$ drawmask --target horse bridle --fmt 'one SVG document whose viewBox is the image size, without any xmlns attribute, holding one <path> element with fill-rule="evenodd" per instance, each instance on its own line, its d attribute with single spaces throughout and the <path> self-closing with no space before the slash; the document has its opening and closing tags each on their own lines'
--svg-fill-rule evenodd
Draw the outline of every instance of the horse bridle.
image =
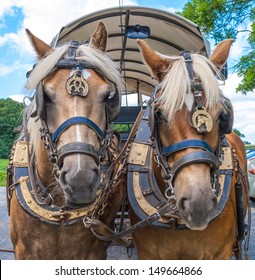
<svg viewBox="0 0 255 280">
<path fill-rule="evenodd" d="M 38 86 L 35 95 L 37 108 L 35 112 L 32 112 L 31 117 L 39 117 L 42 123 L 42 127 L 40 128 L 41 136 L 46 146 L 50 151 L 50 158 L 54 165 L 54 174 L 57 179 L 59 174 L 58 170 L 62 165 L 64 157 L 76 153 L 84 154 L 92 157 L 98 165 L 102 160 L 107 147 L 112 136 L 108 128 L 109 118 L 108 111 L 106 107 L 106 126 L 103 132 L 98 126 L 98 125 L 88 118 L 83 116 L 78 116 L 70 118 L 65 121 L 51 134 L 47 125 L 46 115 L 44 109 L 44 92 L 42 80 Z M 95 132 L 99 139 L 101 148 L 99 150 L 93 145 L 81 142 L 73 142 L 66 144 L 57 151 L 57 141 L 63 132 L 70 127 L 78 124 L 82 124 L 87 126 Z M 74 74 L 69 79 L 76 75 L 73 79 L 78 75 L 80 78 L 82 75 L 81 71 L 84 69 L 92 69 L 107 80 L 107 81 L 115 86 L 115 95 L 119 94 L 115 83 L 105 77 L 99 69 L 86 61 L 76 59 L 76 51 L 79 45 L 78 41 L 71 41 L 69 44 L 69 48 L 67 52 L 68 58 L 60 59 L 56 64 L 52 72 L 58 69 L 64 68 L 71 69 L 75 69 Z M 83 94 L 81 91 L 68 93 L 73 96 L 77 95 L 86 96 L 87 93 Z M 86 83 L 84 78 L 84 83 Z"/>
<path fill-rule="evenodd" d="M 162 118 L 160 110 L 155 109 L 155 100 L 159 89 L 157 88 L 154 93 L 151 102 L 150 100 L 151 108 L 150 119 L 154 121 L 150 122 L 152 134 L 150 138 L 155 139 L 155 154 L 156 162 L 160 163 L 161 167 L 163 168 L 164 178 L 167 182 L 168 186 L 165 192 L 165 195 L 168 199 L 174 195 L 173 182 L 177 174 L 186 166 L 196 163 L 204 163 L 209 165 L 211 170 L 212 188 L 215 194 L 219 195 L 219 185 L 217 179 L 218 178 L 219 158 L 221 149 L 220 140 L 220 135 L 216 150 L 214 151 L 206 141 L 199 139 L 189 139 L 174 143 L 168 146 L 162 147 L 159 138 L 158 132 L 155 127 L 155 121 L 161 122 Z M 181 53 L 186 64 L 190 80 L 192 91 L 194 95 L 195 110 L 192 111 L 191 114 L 202 115 L 211 118 L 210 114 L 205 109 L 202 105 L 201 98 L 202 92 L 203 90 L 201 82 L 195 80 L 192 67 L 192 59 L 188 51 L 183 51 Z M 172 156 L 176 153 L 183 150 L 189 149 L 190 148 L 196 148 L 197 150 L 186 154 L 174 161 L 172 167 L 168 167 L 167 158 Z M 203 134 L 208 132 L 206 125 L 199 127 L 195 124 L 191 123 L 190 124 L 198 133 Z M 157 120 L 154 120 L 156 116 Z"/>
</svg>

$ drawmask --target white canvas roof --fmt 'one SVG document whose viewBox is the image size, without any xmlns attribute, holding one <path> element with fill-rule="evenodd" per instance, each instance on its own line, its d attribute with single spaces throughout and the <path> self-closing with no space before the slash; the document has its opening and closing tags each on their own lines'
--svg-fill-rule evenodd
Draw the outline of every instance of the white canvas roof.
<svg viewBox="0 0 255 280">
<path fill-rule="evenodd" d="M 103 21 L 107 27 L 108 35 L 107 52 L 109 56 L 119 64 L 126 79 L 127 89 L 128 93 L 136 92 L 149 96 L 152 92 L 156 83 L 151 77 L 148 68 L 144 65 L 135 39 L 130 39 L 125 36 L 126 27 L 138 24 L 142 26 L 148 26 L 150 29 L 150 37 L 145 39 L 152 48 L 163 54 L 179 54 L 181 50 L 188 50 L 192 52 L 204 51 L 209 55 L 210 51 L 209 43 L 202 35 L 198 26 L 188 20 L 173 13 L 161 10 L 148 8 L 137 6 L 127 6 L 120 8 L 118 7 L 99 11 L 85 16 L 74 21 L 61 28 L 59 32 L 54 38 L 51 45 L 55 47 L 71 40 L 76 40 L 80 42 L 88 40 L 96 28 L 99 21 Z"/>
</svg>

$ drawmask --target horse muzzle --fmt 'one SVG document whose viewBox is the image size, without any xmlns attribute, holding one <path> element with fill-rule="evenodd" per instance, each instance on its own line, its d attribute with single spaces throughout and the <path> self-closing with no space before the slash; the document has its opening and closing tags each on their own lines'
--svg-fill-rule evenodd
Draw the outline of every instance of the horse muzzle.
<svg viewBox="0 0 255 280">
<path fill-rule="evenodd" d="M 90 204 L 95 200 L 97 191 L 100 183 L 100 173 L 99 168 L 95 162 L 91 157 L 84 155 L 76 154 L 78 155 L 71 155 L 65 158 L 60 173 L 59 181 L 62 188 L 64 192 L 67 202 L 70 202 L 70 204 Z"/>
</svg>

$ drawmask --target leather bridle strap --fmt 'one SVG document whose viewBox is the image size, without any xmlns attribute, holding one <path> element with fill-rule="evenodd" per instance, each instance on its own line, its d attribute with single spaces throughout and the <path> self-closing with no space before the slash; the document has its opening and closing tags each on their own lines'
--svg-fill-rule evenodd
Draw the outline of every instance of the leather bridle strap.
<svg viewBox="0 0 255 280">
<path fill-rule="evenodd" d="M 81 154 L 89 155 L 90 156 L 94 159 L 97 164 L 99 164 L 99 157 L 100 153 L 98 149 L 92 145 L 87 143 L 79 142 L 71 142 L 73 143 L 69 143 L 61 147 L 58 152 L 58 161 L 60 166 L 62 165 L 63 159 L 65 156 L 78 153 Z"/>
<path fill-rule="evenodd" d="M 201 163 L 205 163 L 211 165 L 213 168 L 214 169 L 218 168 L 219 164 L 219 162 L 217 158 L 213 153 L 206 151 L 195 151 L 197 152 L 192 152 L 185 155 L 175 161 L 172 167 L 172 171 L 174 176 L 183 168 L 188 165 L 192 164 Z"/>
<path fill-rule="evenodd" d="M 116 83 L 111 80 L 104 75 L 99 69 L 99 68 L 84 60 L 73 59 L 73 58 L 71 59 L 62 59 L 57 62 L 54 68 L 55 69 L 67 68 L 71 69 L 74 68 L 85 69 L 89 69 L 93 70 L 98 74 L 103 77 L 109 82 L 112 83 L 117 89 Z"/>
<path fill-rule="evenodd" d="M 63 132 L 71 126 L 74 125 L 79 124 L 83 124 L 88 126 L 95 131 L 98 136 L 101 140 L 105 138 L 105 132 L 104 132 L 91 120 L 85 117 L 79 116 L 75 117 L 73 117 L 67 120 L 58 127 L 56 131 L 52 134 L 52 138 L 53 142 L 57 142 L 58 139 Z"/>
<path fill-rule="evenodd" d="M 147 226 L 151 226 L 157 221 L 165 214 L 171 211 L 171 210 L 176 206 L 170 203 L 167 203 L 161 207 L 158 211 L 152 214 L 145 219 L 120 232 L 115 232 L 105 224 L 99 220 L 95 219 L 91 219 L 87 217 L 84 218 L 84 224 L 86 228 L 90 228 L 94 235 L 99 239 L 105 241 L 112 241 L 114 240 L 118 242 L 123 243 L 127 247 L 131 245 L 131 241 L 127 236 L 134 232 L 135 230 L 140 229 L 141 229 Z"/>
<path fill-rule="evenodd" d="M 213 151 L 212 149 L 207 142 L 204 141 L 199 139 L 187 139 L 168 146 L 162 148 L 162 152 L 164 156 L 169 156 L 169 155 L 179 151 L 182 150 L 189 148 L 198 148 L 203 149 L 209 152 L 213 153 Z"/>
</svg>

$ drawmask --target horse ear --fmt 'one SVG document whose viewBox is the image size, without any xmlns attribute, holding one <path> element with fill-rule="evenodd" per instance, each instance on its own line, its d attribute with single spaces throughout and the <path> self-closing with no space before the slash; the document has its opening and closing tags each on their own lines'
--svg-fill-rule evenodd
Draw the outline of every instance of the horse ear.
<svg viewBox="0 0 255 280">
<path fill-rule="evenodd" d="M 108 36 L 106 28 L 104 23 L 102 22 L 100 22 L 97 27 L 97 28 L 94 33 L 90 41 L 90 46 L 94 47 L 104 52 L 106 50 L 107 42 L 107 36 Z"/>
<path fill-rule="evenodd" d="M 170 62 L 166 59 L 161 56 L 149 47 L 149 45 L 143 40 L 138 39 L 137 42 L 137 43 L 142 54 L 143 59 L 146 64 L 147 64 L 151 71 L 152 76 L 158 80 L 159 81 L 161 81 L 163 77 L 163 75 L 162 74 L 169 68 Z"/>
<path fill-rule="evenodd" d="M 217 45 L 214 51 L 210 57 L 210 61 L 217 67 L 220 69 L 226 62 L 229 55 L 230 49 L 231 46 L 234 40 L 235 39 L 228 39 L 224 40 Z"/>
<path fill-rule="evenodd" d="M 47 44 L 32 34 L 29 29 L 26 29 L 26 32 L 37 54 L 39 60 L 43 58 L 48 53 L 53 51 L 53 48 L 52 48 Z"/>
</svg>

